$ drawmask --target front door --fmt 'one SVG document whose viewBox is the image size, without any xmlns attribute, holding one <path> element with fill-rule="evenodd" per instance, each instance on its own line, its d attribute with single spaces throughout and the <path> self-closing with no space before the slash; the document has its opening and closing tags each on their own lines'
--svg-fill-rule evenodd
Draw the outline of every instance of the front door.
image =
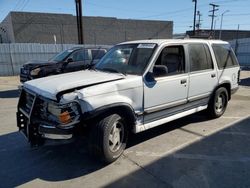
<svg viewBox="0 0 250 188">
<path fill-rule="evenodd" d="M 168 116 L 181 109 L 182 105 L 187 104 L 187 97 L 188 91 L 189 77 L 186 71 L 185 54 L 184 45 L 175 45 L 171 46 L 168 46 L 162 49 L 162 50 L 154 65 L 153 74 L 147 74 L 144 79 L 144 123 L 148 123 Z"/>
<path fill-rule="evenodd" d="M 70 62 L 65 66 L 64 71 L 65 72 L 79 71 L 80 70 L 86 69 L 87 66 L 90 62 L 90 58 L 88 54 L 88 51 L 86 50 L 79 50 L 71 54 L 68 58 L 68 59 L 72 59 L 72 62 Z"/>
</svg>

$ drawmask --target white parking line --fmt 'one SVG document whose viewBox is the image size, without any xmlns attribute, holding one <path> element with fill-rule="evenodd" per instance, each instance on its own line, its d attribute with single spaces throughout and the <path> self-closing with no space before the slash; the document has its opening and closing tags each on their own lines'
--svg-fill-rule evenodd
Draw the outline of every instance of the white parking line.
<svg viewBox="0 0 250 188">
<path fill-rule="evenodd" d="M 201 160 L 215 161 L 224 162 L 250 162 L 250 157 L 239 157 L 217 156 L 208 155 L 194 154 L 190 154 L 176 153 L 178 154 L 173 154 L 173 158 L 184 159 Z"/>
<path fill-rule="evenodd" d="M 219 118 L 230 119 L 238 119 L 243 118 L 245 117 L 232 116 L 222 116 Z"/>
</svg>

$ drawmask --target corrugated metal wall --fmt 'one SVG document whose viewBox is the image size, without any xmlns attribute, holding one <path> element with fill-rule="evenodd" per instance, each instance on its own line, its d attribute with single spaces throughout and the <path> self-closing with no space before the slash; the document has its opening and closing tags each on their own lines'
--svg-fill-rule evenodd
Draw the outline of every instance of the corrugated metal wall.
<svg viewBox="0 0 250 188">
<path fill-rule="evenodd" d="M 111 46 L 103 45 L 87 45 L 65 44 L 43 44 L 23 43 L 12 43 L 8 44 L 0 44 L 0 76 L 4 76 L 17 75 L 19 74 L 20 68 L 24 63 L 30 60 L 47 60 L 51 58 L 53 56 L 62 51 L 73 47 L 80 46 L 88 48 L 93 47 L 98 47 L 100 46 L 109 48 Z"/>
<path fill-rule="evenodd" d="M 65 44 L 43 44 L 23 43 L 11 43 L 7 44 L 0 44 L 0 76 L 4 76 L 17 75 L 19 74 L 20 67 L 26 62 L 30 60 L 47 60 L 56 54 L 64 50 L 77 46 L 85 46 L 86 48 L 91 47 L 98 47 L 93 45 L 87 45 Z M 241 66 L 250 66 L 250 37 L 245 39 L 241 39 L 235 40 L 230 42 L 237 55 L 239 62 Z M 100 46 L 109 48 L 111 46 L 103 45 L 97 45 Z"/>
<path fill-rule="evenodd" d="M 250 38 L 243 38 L 245 39 L 241 39 L 230 41 L 230 43 L 233 49 L 234 49 L 237 56 L 239 62 L 241 66 L 250 66 Z"/>
</svg>

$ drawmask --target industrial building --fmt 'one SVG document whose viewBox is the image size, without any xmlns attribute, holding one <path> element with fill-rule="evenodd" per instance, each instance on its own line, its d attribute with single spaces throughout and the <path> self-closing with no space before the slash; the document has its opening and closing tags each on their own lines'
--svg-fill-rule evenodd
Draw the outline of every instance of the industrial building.
<svg viewBox="0 0 250 188">
<path fill-rule="evenodd" d="M 41 13 L 21 12 L 10 12 L 5 18 L 0 25 L 0 43 L 44 43 L 51 44 L 49 43 L 66 44 L 74 44 L 78 42 L 77 36 L 77 25 L 76 16 L 68 14 Z M 119 19 L 111 17 L 97 17 L 83 16 L 83 24 L 84 44 L 105 44 L 110 45 L 129 40 L 164 38 L 172 38 L 173 30 L 173 21 L 157 21 L 145 20 L 123 19 Z"/>
<path fill-rule="evenodd" d="M 218 39 L 220 38 L 222 40 L 229 41 L 237 39 L 246 38 L 250 38 L 250 31 L 248 30 L 214 30 L 213 31 L 205 29 L 201 29 L 203 30 L 196 30 L 196 33 L 194 37 L 193 35 L 193 31 L 186 31 L 186 35 L 197 38 L 209 38 Z M 221 38 L 220 36 L 221 34 Z"/>
</svg>

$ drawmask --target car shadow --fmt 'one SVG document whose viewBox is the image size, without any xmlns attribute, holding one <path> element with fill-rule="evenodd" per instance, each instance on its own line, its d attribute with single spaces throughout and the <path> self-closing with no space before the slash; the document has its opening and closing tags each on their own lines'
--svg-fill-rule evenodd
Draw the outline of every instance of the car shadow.
<svg viewBox="0 0 250 188">
<path fill-rule="evenodd" d="M 249 187 L 250 183 L 250 149 L 246 145 L 250 140 L 249 134 L 250 128 L 250 117 L 249 117 L 231 124 L 231 126 L 215 132 L 211 135 L 207 136 L 173 152 L 168 154 L 163 154 L 154 158 L 154 155 L 148 156 L 150 152 L 141 155 L 142 160 L 135 160 L 141 168 L 134 172 L 124 176 L 110 183 L 105 187 L 129 187 L 130 183 L 139 178 L 142 172 L 146 172 L 152 176 L 157 178 L 156 182 L 148 182 L 148 187 L 153 187 L 149 184 L 158 184 L 154 187 L 203 187 L 224 188 Z M 131 160 L 137 159 L 136 154 L 130 153 L 126 156 Z M 133 185 L 139 186 L 134 183 Z"/>
<path fill-rule="evenodd" d="M 19 97 L 19 95 L 20 93 L 18 89 L 12 89 L 14 90 L 0 91 L 0 98 L 15 98 Z"/>
<path fill-rule="evenodd" d="M 72 179 L 77 177 L 86 175 L 99 169 L 105 166 L 103 163 L 92 160 L 88 155 L 86 149 L 84 140 L 79 140 L 69 144 L 45 146 L 38 148 L 30 148 L 23 136 L 18 132 L 14 132 L 6 135 L 0 136 L 0 182 L 0 187 L 15 187 L 38 178 L 48 181 L 59 181 Z"/>
<path fill-rule="evenodd" d="M 243 86 L 250 86 L 250 77 L 242 79 L 241 78 L 240 85 Z"/>
<path fill-rule="evenodd" d="M 83 138 L 68 144 L 43 146 L 38 148 L 30 148 L 23 136 L 18 131 L 0 136 L 0 185 L 3 187 L 15 187 L 31 181 L 38 178 L 47 181 L 55 182 L 58 181 L 68 180 L 86 175 L 108 166 L 91 158 L 88 154 L 86 147 L 87 141 Z M 186 117 L 176 121 L 174 121 L 165 126 L 160 126 L 136 135 L 132 134 L 127 148 L 134 146 L 147 140 L 165 133 L 174 129 L 176 129 L 191 123 L 205 121 L 209 121 L 202 112 L 194 115 Z"/>
<path fill-rule="evenodd" d="M 209 121 L 210 120 L 206 114 L 206 111 L 202 111 L 195 114 L 191 115 L 190 115 L 174 121 L 172 121 L 164 125 L 153 128 L 137 134 L 130 134 L 130 135 L 127 147 L 128 148 L 143 142 L 150 139 L 161 135 L 171 131 L 175 129 L 177 129 L 192 123 L 207 121 Z"/>
</svg>

